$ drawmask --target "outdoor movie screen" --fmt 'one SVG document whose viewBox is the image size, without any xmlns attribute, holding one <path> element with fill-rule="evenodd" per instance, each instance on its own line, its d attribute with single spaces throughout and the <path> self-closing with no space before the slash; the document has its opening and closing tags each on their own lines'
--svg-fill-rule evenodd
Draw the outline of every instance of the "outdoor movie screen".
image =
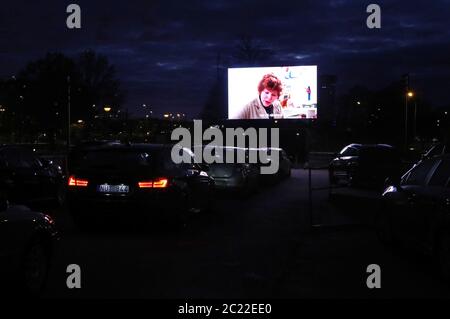
<svg viewBox="0 0 450 319">
<path fill-rule="evenodd" d="M 312 119 L 317 118 L 317 66 L 285 66 L 281 67 L 232 68 L 228 68 L 228 119 Z"/>
</svg>

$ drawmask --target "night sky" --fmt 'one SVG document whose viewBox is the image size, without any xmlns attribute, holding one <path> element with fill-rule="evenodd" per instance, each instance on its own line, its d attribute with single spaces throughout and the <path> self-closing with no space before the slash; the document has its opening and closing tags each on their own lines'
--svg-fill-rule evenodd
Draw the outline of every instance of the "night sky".
<svg viewBox="0 0 450 319">
<path fill-rule="evenodd" d="M 46 1 L 4 0 L 0 6 L 0 78 L 10 77 L 18 72 L 29 61 L 44 57 L 47 52 L 63 52 L 71 57 L 89 48 L 103 54 L 115 65 L 127 97 L 126 103 L 122 107 L 137 115 L 141 115 L 143 103 L 150 105 L 157 116 L 165 112 L 186 112 L 191 119 L 198 115 L 216 78 L 216 64 L 218 52 L 224 59 L 232 55 L 241 36 L 250 36 L 260 45 L 271 49 L 275 54 L 261 66 L 304 65 L 318 65 L 319 74 L 336 74 L 338 78 L 338 93 L 342 94 L 354 84 L 362 84 L 374 89 L 384 86 L 410 72 L 412 86 L 436 106 L 450 105 L 450 0 L 418 1 L 349 1 L 345 0 L 311 1 L 212 0 L 198 1 Z M 368 29 L 366 25 L 366 7 L 371 3 L 380 4 L 382 12 L 382 29 Z M 82 28 L 71 30 L 66 27 L 66 8 L 71 2 L 81 6 Z"/>
</svg>

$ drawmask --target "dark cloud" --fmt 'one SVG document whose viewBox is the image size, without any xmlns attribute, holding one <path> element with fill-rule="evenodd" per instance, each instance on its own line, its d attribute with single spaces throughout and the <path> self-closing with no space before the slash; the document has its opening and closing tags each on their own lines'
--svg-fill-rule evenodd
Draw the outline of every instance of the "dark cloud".
<svg viewBox="0 0 450 319">
<path fill-rule="evenodd" d="M 446 84 L 450 82 L 449 48 L 450 22 L 450 4 L 449 0 L 423 1 L 377 1 L 382 10 L 382 29 L 370 31 L 366 26 L 366 7 L 370 2 L 340 0 L 318 1 L 257 1 L 249 0 L 231 1 L 227 0 L 211 1 L 102 1 L 31 1 L 20 0 L 2 3 L 0 13 L 0 78 L 17 73 L 28 61 L 42 57 L 49 51 L 60 51 L 72 56 L 89 48 L 106 55 L 115 66 L 127 92 L 127 107 L 133 112 L 144 103 L 152 106 L 158 115 L 166 111 L 182 111 L 194 116 L 200 111 L 215 80 L 217 56 L 220 52 L 223 59 L 231 55 L 240 37 L 248 34 L 262 46 L 271 49 L 275 55 L 264 64 L 271 65 L 318 64 L 320 73 L 336 73 L 339 78 L 339 88 L 343 91 L 351 85 L 359 83 L 372 87 L 384 86 L 409 71 L 424 93 L 437 104 L 449 104 L 449 98 L 444 94 Z M 82 8 L 82 30 L 68 30 L 65 25 L 67 5 L 75 2 Z"/>
</svg>

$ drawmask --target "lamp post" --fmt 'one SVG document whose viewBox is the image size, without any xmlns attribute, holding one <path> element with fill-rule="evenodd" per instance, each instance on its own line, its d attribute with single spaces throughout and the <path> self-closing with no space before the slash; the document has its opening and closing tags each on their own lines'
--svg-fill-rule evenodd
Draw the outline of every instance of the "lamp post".
<svg viewBox="0 0 450 319">
<path fill-rule="evenodd" d="M 415 99 L 414 104 L 414 128 L 413 135 L 414 133 L 413 137 L 416 138 L 416 134 L 417 120 L 417 99 Z"/>
<path fill-rule="evenodd" d="M 415 93 L 409 90 L 406 92 L 405 99 L 405 150 L 409 149 L 408 148 L 408 99 L 413 97 Z"/>
</svg>

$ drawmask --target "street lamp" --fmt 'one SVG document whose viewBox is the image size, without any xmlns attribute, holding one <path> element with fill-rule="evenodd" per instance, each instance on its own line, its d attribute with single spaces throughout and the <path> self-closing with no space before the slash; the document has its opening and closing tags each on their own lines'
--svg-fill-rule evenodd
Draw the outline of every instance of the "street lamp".
<svg viewBox="0 0 450 319">
<path fill-rule="evenodd" d="M 405 101 L 405 150 L 407 150 L 408 144 L 408 99 L 412 98 L 414 96 L 414 92 L 409 90 L 409 91 L 406 92 Z"/>
<path fill-rule="evenodd" d="M 107 106 L 105 106 L 104 109 L 105 112 L 110 112 L 111 111 L 111 107 Z"/>
</svg>

